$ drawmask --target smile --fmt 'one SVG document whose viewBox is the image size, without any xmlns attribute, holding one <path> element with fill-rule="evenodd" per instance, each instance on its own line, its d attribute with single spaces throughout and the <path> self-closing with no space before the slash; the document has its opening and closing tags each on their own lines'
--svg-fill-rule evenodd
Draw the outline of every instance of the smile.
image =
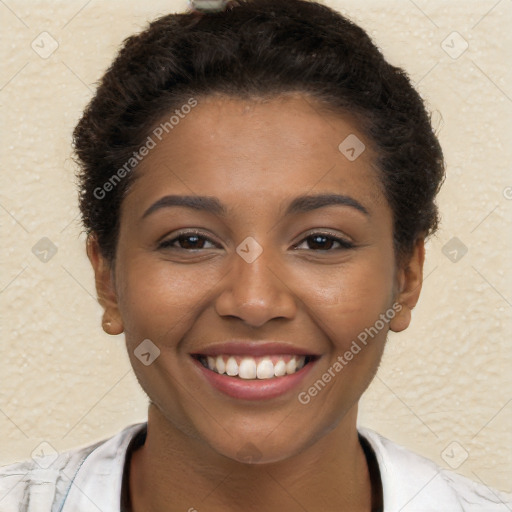
<svg viewBox="0 0 512 512">
<path fill-rule="evenodd" d="M 268 400 L 284 396 L 293 397 L 292 393 L 301 389 L 303 380 L 313 368 L 320 357 L 319 355 L 293 354 L 282 352 L 277 352 L 277 346 L 264 353 L 261 347 L 252 351 L 259 353 L 250 355 L 246 345 L 244 353 L 240 353 L 243 349 L 239 346 L 234 349 L 230 346 L 234 350 L 208 350 L 209 354 L 201 353 L 190 354 L 193 363 L 203 383 L 211 390 L 239 400 Z"/>
<path fill-rule="evenodd" d="M 300 370 L 313 359 L 313 356 L 279 355 L 269 355 L 257 357 L 223 354 L 215 357 L 202 355 L 196 356 L 200 363 L 206 368 L 219 374 L 240 379 L 251 380 L 258 380 L 278 378 L 293 374 Z"/>
</svg>

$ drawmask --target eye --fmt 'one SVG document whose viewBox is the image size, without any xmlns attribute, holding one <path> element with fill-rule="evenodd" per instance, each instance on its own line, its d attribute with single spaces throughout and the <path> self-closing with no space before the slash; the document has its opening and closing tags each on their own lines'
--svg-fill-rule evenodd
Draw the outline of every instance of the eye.
<svg viewBox="0 0 512 512">
<path fill-rule="evenodd" d="M 308 244 L 310 248 L 318 251 L 331 252 L 334 244 L 338 244 L 340 246 L 333 249 L 350 249 L 356 247 L 353 243 L 347 240 L 333 235 L 328 233 L 319 233 L 313 233 L 307 236 L 299 245 L 295 246 L 295 250 L 296 249 L 300 248 L 300 245 Z"/>
<path fill-rule="evenodd" d="M 175 238 L 165 240 L 158 245 L 158 249 L 175 249 L 189 250 L 208 249 L 212 247 L 205 247 L 205 243 L 210 243 L 214 248 L 215 245 L 209 238 L 200 233 L 191 231 L 181 233 Z"/>
</svg>

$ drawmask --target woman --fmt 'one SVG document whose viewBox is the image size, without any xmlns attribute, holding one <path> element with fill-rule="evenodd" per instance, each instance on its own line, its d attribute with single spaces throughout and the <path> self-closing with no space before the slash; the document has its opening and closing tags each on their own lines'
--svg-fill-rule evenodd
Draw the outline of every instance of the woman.
<svg viewBox="0 0 512 512">
<path fill-rule="evenodd" d="M 452 473 L 356 424 L 358 401 L 377 371 L 389 330 L 399 332 L 407 328 L 421 289 L 425 239 L 436 230 L 438 219 L 435 198 L 445 174 L 442 153 L 422 101 L 403 71 L 388 64 L 363 30 L 321 4 L 296 0 L 246 0 L 212 10 L 165 16 L 126 41 L 75 129 L 75 148 L 80 166 L 80 207 L 88 235 L 87 252 L 95 273 L 98 298 L 104 310 L 103 327 L 108 334 L 125 334 L 129 357 L 140 384 L 150 399 L 147 424 L 132 425 L 108 441 L 61 455 L 54 461 L 18 464 L 2 469 L 2 489 L 11 489 L 2 505 L 6 510 L 43 511 L 253 511 L 405 511 L 510 510 L 511 497 Z"/>
</svg>

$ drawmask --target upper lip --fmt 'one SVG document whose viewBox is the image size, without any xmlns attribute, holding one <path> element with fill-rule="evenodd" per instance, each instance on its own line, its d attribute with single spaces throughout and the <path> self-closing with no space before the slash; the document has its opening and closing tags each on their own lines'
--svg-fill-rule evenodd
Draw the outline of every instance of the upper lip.
<svg viewBox="0 0 512 512">
<path fill-rule="evenodd" d="M 216 356 L 225 354 L 242 356 L 244 355 L 258 357 L 269 355 L 289 355 L 320 356 L 312 350 L 298 347 L 292 344 L 281 342 L 255 341 L 238 341 L 234 340 L 229 342 L 215 343 L 211 344 L 203 348 L 191 352 L 192 355 Z"/>
</svg>

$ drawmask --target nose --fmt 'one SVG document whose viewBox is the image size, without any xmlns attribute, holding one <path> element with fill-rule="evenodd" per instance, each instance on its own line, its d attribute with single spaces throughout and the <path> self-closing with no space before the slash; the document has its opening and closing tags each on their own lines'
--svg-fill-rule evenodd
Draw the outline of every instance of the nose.
<svg viewBox="0 0 512 512">
<path fill-rule="evenodd" d="M 283 271 L 282 264 L 279 264 L 271 250 L 264 250 L 257 259 L 249 263 L 237 254 L 233 254 L 233 260 L 230 270 L 221 282 L 221 291 L 217 297 L 215 305 L 217 313 L 221 316 L 237 317 L 252 327 L 260 327 L 270 320 L 276 318 L 292 319 L 296 313 L 297 305 L 292 288 L 292 284 L 286 278 Z"/>
</svg>

